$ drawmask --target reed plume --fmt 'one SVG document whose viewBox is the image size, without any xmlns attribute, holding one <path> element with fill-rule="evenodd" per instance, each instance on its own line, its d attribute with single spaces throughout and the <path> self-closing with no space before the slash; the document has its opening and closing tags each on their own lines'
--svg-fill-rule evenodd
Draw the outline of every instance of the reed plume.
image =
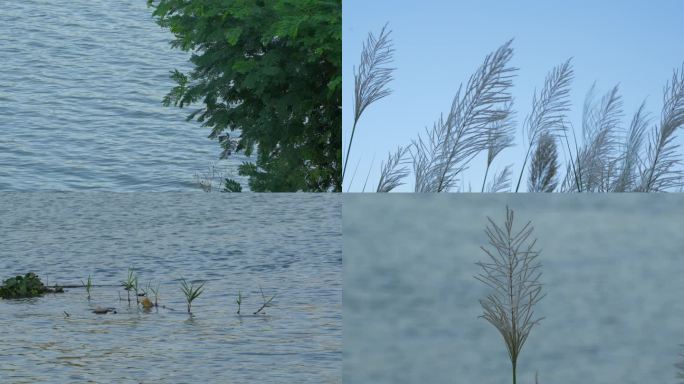
<svg viewBox="0 0 684 384">
<path fill-rule="evenodd" d="M 558 167 L 558 156 L 555 138 L 548 132 L 543 132 L 537 141 L 535 153 L 530 164 L 528 188 L 528 192 L 553 192 L 556 188 L 558 183 L 557 179 Z"/>
<path fill-rule="evenodd" d="M 645 132 L 650 120 L 649 114 L 645 110 L 645 100 L 634 115 L 631 122 L 629 131 L 623 149 L 623 153 L 620 159 L 621 164 L 618 175 L 612 188 L 612 192 L 627 192 L 636 190 L 638 187 L 638 168 L 640 164 L 640 151 L 642 147 Z"/>
<path fill-rule="evenodd" d="M 504 108 L 509 111 L 506 119 L 497 121 L 490 126 L 487 130 L 487 163 L 482 188 L 483 193 L 485 190 L 485 185 L 490 168 L 497 155 L 505 149 L 514 145 L 515 127 L 515 123 L 513 119 L 514 114 L 511 103 Z M 505 172 L 509 172 L 508 167 L 506 167 Z M 503 171 L 499 176 L 503 175 Z"/>
<path fill-rule="evenodd" d="M 406 164 L 407 160 L 406 157 L 409 152 L 409 147 L 402 147 L 400 145 L 395 153 L 390 153 L 388 156 L 387 162 L 383 162 L 381 166 L 381 176 L 375 192 L 385 193 L 389 192 L 403 184 L 402 179 L 409 175 L 409 170 Z"/>
<path fill-rule="evenodd" d="M 537 260 L 539 253 L 535 248 L 536 240 L 529 239 L 534 229 L 529 221 L 518 232 L 513 231 L 514 212 L 506 206 L 506 219 L 503 228 L 499 226 L 490 218 L 485 231 L 487 235 L 491 249 L 484 246 L 480 247 L 487 256 L 486 261 L 477 263 L 482 272 L 474 277 L 486 285 L 493 291 L 480 302 L 484 312 L 481 317 L 493 325 L 503 337 L 512 365 L 513 384 L 516 384 L 517 364 L 518 358 L 532 328 L 543 319 L 535 317 L 534 307 L 543 297 L 540 271 L 541 265 Z"/>
<path fill-rule="evenodd" d="M 567 174 L 564 183 L 565 191 L 577 190 L 577 192 L 608 192 L 612 176 L 618 168 L 620 142 L 618 134 L 620 130 L 621 119 L 623 114 L 621 97 L 618 93 L 619 87 L 615 86 L 601 98 L 600 102 L 596 102 L 594 98 L 595 83 L 585 97 L 582 122 L 583 146 L 578 149 L 574 168 L 578 174 Z"/>
<path fill-rule="evenodd" d="M 558 135 L 565 134 L 566 126 L 565 122 L 566 118 L 566 114 L 570 109 L 569 92 L 571 83 L 574 78 L 574 72 L 572 67 L 571 58 L 562 64 L 554 68 L 547 75 L 545 79 L 544 86 L 539 94 L 535 91 L 532 104 L 532 111 L 525 121 L 528 143 L 526 155 L 523 162 L 515 192 L 519 190 L 523 174 L 532 149 L 543 134 Z"/>
<path fill-rule="evenodd" d="M 684 173 L 675 167 L 681 164 L 680 157 L 677 150 L 680 146 L 674 143 L 675 134 L 676 130 L 684 125 L 684 64 L 680 71 L 674 71 L 671 81 L 666 84 L 664 91 L 664 103 L 660 126 L 653 129 L 649 142 L 646 160 L 647 167 L 641 171 L 641 183 L 639 191 L 644 192 L 660 192 L 668 189 L 682 186 L 682 179 Z"/>
<path fill-rule="evenodd" d="M 512 39 L 504 44 L 494 52 L 487 55 L 479 69 L 471 76 L 465 87 L 461 85 L 454 98 L 449 113 L 434 123 L 432 129 L 426 129 L 425 137 L 420 136 L 413 144 L 412 156 L 414 161 L 415 187 L 416 192 L 447 192 L 458 183 L 458 175 L 467 168 L 470 161 L 479 153 L 488 149 L 487 130 L 494 125 L 509 118 L 512 101 L 510 90 L 514 74 L 517 69 L 508 65 L 513 55 Z"/>
<path fill-rule="evenodd" d="M 511 174 L 511 165 L 507 165 L 500 173 L 495 174 L 494 178 L 490 182 L 487 187 L 486 192 L 491 193 L 510 192 L 511 186 L 511 182 L 510 178 Z"/>
<path fill-rule="evenodd" d="M 393 56 L 394 50 L 392 41 L 390 37 L 391 31 L 387 30 L 388 24 L 385 24 L 377 38 L 370 32 L 363 46 L 361 57 L 361 61 L 358 69 L 354 69 L 355 88 L 354 95 L 354 121 L 350 138 L 347 148 L 343 171 L 343 179 L 346 172 L 347 166 L 355 132 L 358 122 L 366 108 L 375 102 L 390 95 L 392 91 L 387 87 L 392 80 L 393 68 L 388 66 L 393 60 Z"/>
</svg>

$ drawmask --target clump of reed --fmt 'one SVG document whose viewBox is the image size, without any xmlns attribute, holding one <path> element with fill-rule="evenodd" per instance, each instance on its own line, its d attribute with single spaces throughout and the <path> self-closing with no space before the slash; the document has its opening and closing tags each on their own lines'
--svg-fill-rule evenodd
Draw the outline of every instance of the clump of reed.
<svg viewBox="0 0 684 384">
<path fill-rule="evenodd" d="M 532 328 L 543 319 L 537 318 L 534 311 L 535 306 L 544 296 L 542 290 L 540 264 L 537 260 L 540 251 L 535 250 L 536 240 L 531 239 L 533 228 L 530 221 L 517 231 L 513 230 L 514 212 L 506 206 L 506 217 L 503 227 L 499 226 L 490 217 L 485 231 L 489 242 L 488 246 L 480 247 L 486 255 L 486 261 L 478 262 L 481 272 L 474 277 L 492 290 L 480 303 L 484 313 L 482 317 L 495 327 L 503 337 L 511 361 L 513 384 L 517 381 L 517 364 L 519 356 Z"/>
<path fill-rule="evenodd" d="M 182 278 L 181 281 L 181 289 L 185 297 L 187 305 L 187 311 L 190 315 L 192 313 L 191 310 L 192 302 L 200 296 L 203 292 L 204 282 L 203 282 L 196 286 L 192 282 L 188 284 L 186 280 Z"/>
<path fill-rule="evenodd" d="M 513 145 L 516 126 L 511 90 L 517 69 L 509 64 L 513 55 L 512 41 L 508 41 L 487 56 L 467 82 L 458 89 L 448 112 L 408 146 L 401 146 L 382 163 L 376 192 L 389 192 L 401 185 L 410 174 L 407 164 L 412 164 L 415 192 L 437 192 L 462 191 L 463 173 L 480 153 L 486 153 L 486 169 L 482 181 L 482 192 L 520 192 L 526 174 L 529 192 L 659 192 L 684 189 L 684 174 L 679 146 L 675 142 L 676 131 L 684 125 L 684 67 L 674 70 L 672 78 L 665 84 L 660 122 L 654 124 L 643 103 L 633 116 L 627 129 L 623 125 L 622 101 L 617 85 L 597 100 L 593 86 L 585 99 L 579 139 L 566 115 L 570 108 L 569 93 L 574 74 L 570 58 L 549 72 L 540 91 L 534 93 L 531 110 L 522 123 L 526 153 L 520 165 L 517 182 L 512 190 L 510 165 L 506 166 L 487 184 L 489 172 L 499 154 Z M 393 44 L 386 24 L 377 38 L 371 32 L 362 50 L 359 71 L 355 70 L 354 119 L 343 170 L 344 177 L 356 129 L 363 112 L 371 105 L 392 94 L 389 86 L 395 69 L 387 66 L 393 59 Z M 566 164 L 561 163 L 559 153 L 568 159 Z"/>
</svg>

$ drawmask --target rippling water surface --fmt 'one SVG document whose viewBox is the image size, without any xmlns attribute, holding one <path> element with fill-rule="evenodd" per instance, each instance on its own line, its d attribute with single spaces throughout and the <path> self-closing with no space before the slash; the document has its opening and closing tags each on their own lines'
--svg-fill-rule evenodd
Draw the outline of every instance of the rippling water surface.
<svg viewBox="0 0 684 384">
<path fill-rule="evenodd" d="M 176 191 L 194 188 L 193 175 L 205 172 L 209 164 L 217 160 L 220 150 L 217 142 L 207 139 L 209 130 L 184 119 L 191 110 L 162 107 L 161 100 L 173 85 L 168 73 L 175 68 L 189 69 L 188 54 L 171 49 L 168 43 L 173 36 L 154 22 L 144 0 L 112 1 L 60 0 L 3 2 L 0 14 L 0 190 L 51 190 Z M 237 176 L 237 167 L 245 157 L 234 157 L 218 164 L 220 168 L 245 184 L 245 180 Z"/>
<path fill-rule="evenodd" d="M 82 287 L 30 300 L 0 300 L 0 383 L 69 382 L 172 383 L 337 383 L 341 382 L 342 348 L 342 301 L 341 208 L 339 195 L 275 194 L 271 195 L 147 194 L 85 193 L 5 193 L 0 193 L 0 278 L 33 271 L 51 283 L 78 284 L 91 273 L 94 284 L 114 285 L 94 288 L 89 302 Z M 140 277 L 140 283 L 161 282 L 161 303 L 169 308 L 145 312 L 127 304 L 125 291 L 115 285 L 126 278 L 127 268 L 133 267 Z M 187 316 L 178 278 L 206 281 L 205 291 L 193 304 L 194 317 Z M 262 316 L 251 315 L 261 304 L 260 285 L 266 295 L 276 294 L 275 304 Z M 97 306 L 116 307 L 118 314 L 96 315 L 90 311 Z M 245 297 L 241 316 L 236 315 L 235 298 L 240 289 Z"/>
<path fill-rule="evenodd" d="M 510 383 L 510 364 L 502 339 L 494 327 L 478 316 L 483 313 L 478 300 L 487 294 L 485 286 L 472 277 L 479 272 L 475 262 L 485 259 L 479 246 L 486 244 L 485 228 L 487 215 L 502 224 L 507 204 L 515 210 L 517 226 L 532 219 L 543 265 L 542 281 L 547 295 L 538 305 L 537 314 L 546 318 L 532 332 L 519 358 L 518 383 L 532 383 L 538 370 L 540 383 L 675 383 L 676 363 L 684 345 L 684 239 L 681 235 L 684 199 L 681 195 L 614 195 L 610 196 L 526 195 L 507 196 L 465 195 L 394 195 L 390 196 L 344 195 L 344 383 Z"/>
</svg>

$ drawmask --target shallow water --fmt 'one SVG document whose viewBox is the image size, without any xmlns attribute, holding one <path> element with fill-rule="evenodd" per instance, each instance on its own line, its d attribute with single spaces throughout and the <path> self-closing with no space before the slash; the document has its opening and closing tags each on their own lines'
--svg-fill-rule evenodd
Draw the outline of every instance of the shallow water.
<svg viewBox="0 0 684 384">
<path fill-rule="evenodd" d="M 478 316 L 483 313 L 478 301 L 489 291 L 473 278 L 484 255 L 478 246 L 486 244 L 485 228 L 487 215 L 501 225 L 507 204 L 515 210 L 517 226 L 532 219 L 540 248 L 546 296 L 537 307 L 537 314 L 546 318 L 532 332 L 520 356 L 517 382 L 532 383 L 538 370 L 540 383 L 676 383 L 674 366 L 684 349 L 684 299 L 684 239 L 681 235 L 681 220 L 684 215 L 683 195 L 542 196 L 538 195 L 394 195 L 388 196 L 344 195 L 344 353 L 343 374 L 345 383 L 510 383 L 510 364 L 502 339 L 494 327 Z"/>
<path fill-rule="evenodd" d="M 161 100 L 174 84 L 168 73 L 174 69 L 187 70 L 190 66 L 187 53 L 171 49 L 168 43 L 174 36 L 160 28 L 151 16 L 152 11 L 143 0 L 114 1 L 58 0 L 43 1 L 25 0 L 3 5 L 0 19 L 0 190 L 23 190 L 179 191 L 196 188 L 192 178 L 197 173 L 203 174 L 212 162 L 217 161 L 220 150 L 218 143 L 207 138 L 209 129 L 184 119 L 194 106 L 184 109 L 161 106 Z M 247 158 L 239 156 L 218 163 L 220 168 L 245 184 L 245 180 L 237 176 L 237 166 Z"/>
<path fill-rule="evenodd" d="M 125 291 L 118 287 L 95 287 L 89 302 L 82 287 L 30 300 L 0 300 L 0 382 L 22 383 L 53 382 L 185 383 L 190 382 L 225 383 L 340 383 L 342 358 L 342 310 L 341 195 L 278 194 L 217 195 L 190 193 L 141 194 L 91 193 L 0 193 L 0 276 L 4 278 L 32 270 L 51 283 L 78 284 L 91 273 L 94 284 L 117 284 L 126 278 L 127 269 L 133 266 L 144 286 L 148 281 L 161 282 L 161 304 L 171 308 L 146 312 L 127 305 Z M 206 280 L 205 292 L 193 303 L 193 318 L 187 315 L 179 282 L 181 276 L 190 281 Z M 251 315 L 261 304 L 260 285 L 266 295 L 277 294 L 274 304 L 262 317 Z M 96 306 L 117 307 L 118 314 L 97 315 L 90 312 Z M 239 289 L 245 297 L 241 317 L 237 316 L 235 300 Z"/>
</svg>

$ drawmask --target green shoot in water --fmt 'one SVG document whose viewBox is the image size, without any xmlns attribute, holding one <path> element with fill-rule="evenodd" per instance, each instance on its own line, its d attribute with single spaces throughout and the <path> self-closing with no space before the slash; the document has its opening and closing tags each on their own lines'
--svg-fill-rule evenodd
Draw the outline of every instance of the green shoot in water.
<svg viewBox="0 0 684 384">
<path fill-rule="evenodd" d="M 154 306 L 157 307 L 158 307 L 158 301 L 159 295 L 160 283 L 157 284 L 156 287 L 151 287 L 151 282 L 149 283 L 148 284 L 148 289 L 154 296 Z"/>
<path fill-rule="evenodd" d="M 191 306 L 193 301 L 200 296 L 203 291 L 204 282 L 200 283 L 196 288 L 193 282 L 189 284 L 183 279 L 185 278 L 181 278 L 181 289 L 185 296 L 187 304 L 187 310 L 190 315 L 191 313 Z"/>
<path fill-rule="evenodd" d="M 239 290 L 238 295 L 236 302 L 238 306 L 237 314 L 239 315 L 240 314 L 242 299 L 241 290 L 240 292 Z"/>
<path fill-rule="evenodd" d="M 85 287 L 87 294 L 87 299 L 89 300 L 91 299 L 91 295 L 92 281 L 90 273 L 88 277 L 86 284 L 82 281 L 81 281 L 83 286 Z"/>
<path fill-rule="evenodd" d="M 271 305 L 272 300 L 277 296 L 275 295 L 271 296 L 270 298 L 266 298 L 266 297 L 263 292 L 263 290 L 260 285 L 260 291 L 262 296 L 263 302 L 262 306 L 255 312 L 254 311 L 254 315 L 258 314 L 263 311 L 266 307 L 270 307 Z"/>
<path fill-rule="evenodd" d="M 132 269 L 129 268 L 128 273 L 127 280 L 123 282 L 122 281 L 122 285 L 127 292 L 127 297 L 129 305 L 130 305 L 131 300 L 130 299 L 130 291 L 135 289 L 136 293 L 136 301 L 137 299 L 137 277 Z"/>
</svg>

